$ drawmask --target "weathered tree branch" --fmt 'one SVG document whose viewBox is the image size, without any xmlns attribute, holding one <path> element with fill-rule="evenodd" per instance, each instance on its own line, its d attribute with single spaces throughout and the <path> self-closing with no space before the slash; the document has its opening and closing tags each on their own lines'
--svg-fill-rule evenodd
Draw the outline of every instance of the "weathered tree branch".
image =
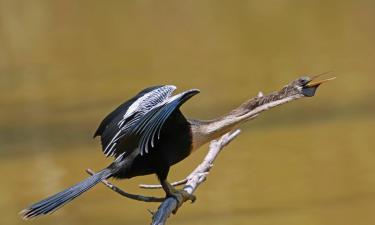
<svg viewBox="0 0 375 225">
<path fill-rule="evenodd" d="M 162 185 L 158 184 L 140 184 L 139 187 L 145 189 L 161 189 L 162 187 Z M 184 179 L 174 182 L 171 183 L 172 186 L 179 186 L 187 183 L 187 178 L 184 178 Z"/>
<path fill-rule="evenodd" d="M 215 140 L 210 143 L 209 151 L 201 164 L 187 177 L 187 181 L 183 189 L 191 195 L 203 181 L 204 182 L 212 166 L 214 161 L 223 148 L 228 144 L 236 137 L 240 134 L 240 130 L 236 130 L 223 135 L 219 140 Z M 165 225 L 166 221 L 172 212 L 176 209 L 178 204 L 176 199 L 172 197 L 169 197 L 163 201 L 156 212 L 153 214 L 153 218 L 152 225 Z"/>
<path fill-rule="evenodd" d="M 134 200 L 148 202 L 161 202 L 165 200 L 165 198 L 161 198 L 157 197 L 147 196 L 132 194 L 124 191 L 120 188 L 116 186 L 110 182 L 106 180 L 102 180 L 101 182 L 107 187 L 119 194 L 123 196 Z M 95 173 L 94 171 L 90 169 L 86 169 L 86 172 L 91 175 L 94 175 Z"/>
</svg>

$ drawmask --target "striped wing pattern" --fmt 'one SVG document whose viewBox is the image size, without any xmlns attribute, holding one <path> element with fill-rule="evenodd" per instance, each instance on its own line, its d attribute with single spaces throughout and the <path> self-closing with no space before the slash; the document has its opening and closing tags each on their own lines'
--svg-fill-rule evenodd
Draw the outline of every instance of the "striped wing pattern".
<svg viewBox="0 0 375 225">
<path fill-rule="evenodd" d="M 175 86 L 171 85 L 165 85 L 151 90 L 145 93 L 139 97 L 123 112 L 110 122 L 111 125 L 106 128 L 101 136 L 103 151 L 106 156 L 117 156 L 123 153 L 121 149 L 117 149 L 116 146 L 121 138 L 125 138 L 126 136 L 131 134 L 131 130 L 143 116 L 156 106 L 165 101 L 172 93 L 176 88 Z"/>
<path fill-rule="evenodd" d="M 173 112 L 177 109 L 187 100 L 191 97 L 200 92 L 195 89 L 193 89 L 174 96 L 167 99 L 161 104 L 154 108 L 138 121 L 137 125 L 133 129 L 133 133 L 140 135 L 139 147 L 141 155 L 148 153 L 150 146 L 152 149 L 155 145 L 156 140 L 160 139 L 161 130 L 165 122 Z"/>
<path fill-rule="evenodd" d="M 189 90 L 174 96 L 171 96 L 176 87 L 171 85 L 167 85 L 163 86 L 159 86 L 156 88 L 149 88 L 143 91 L 132 99 L 128 104 L 124 103 L 127 107 L 121 110 L 117 109 L 106 118 L 106 124 L 99 125 L 106 128 L 100 134 L 104 153 L 107 157 L 112 156 L 119 158 L 127 151 L 122 144 L 127 141 L 129 137 L 135 138 L 138 142 L 138 148 L 140 155 L 147 154 L 150 150 L 150 149 L 155 147 L 156 143 L 160 138 L 161 131 L 164 124 L 171 114 L 177 110 L 186 100 L 200 92 L 196 89 Z M 107 119 L 111 114 L 117 114 L 119 115 L 114 115 L 109 119 Z M 130 151 L 134 151 L 136 149 L 127 149 Z"/>
</svg>

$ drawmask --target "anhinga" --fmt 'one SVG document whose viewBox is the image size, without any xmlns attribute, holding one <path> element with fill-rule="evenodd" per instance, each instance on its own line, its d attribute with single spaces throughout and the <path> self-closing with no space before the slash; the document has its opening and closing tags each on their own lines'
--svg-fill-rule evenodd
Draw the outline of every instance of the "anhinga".
<svg viewBox="0 0 375 225">
<path fill-rule="evenodd" d="M 193 201 L 195 197 L 182 190 L 177 190 L 166 180 L 170 167 L 184 159 L 201 146 L 210 141 L 233 129 L 241 123 L 254 117 L 263 111 L 298 98 L 314 96 L 317 87 L 322 83 L 329 80 L 315 81 L 308 77 L 302 77 L 292 82 L 277 92 L 272 93 L 266 96 L 260 95 L 244 103 L 226 115 L 216 119 L 207 121 L 188 119 L 181 113 L 180 106 L 200 91 L 194 89 L 172 96 L 172 92 L 177 88 L 172 85 L 156 86 L 147 88 L 140 92 L 136 96 L 125 102 L 104 118 L 93 136 L 100 136 L 103 151 L 106 156 L 114 156 L 114 161 L 109 166 L 83 181 L 54 195 L 32 205 L 21 212 L 24 219 L 29 219 L 51 213 L 77 197 L 103 180 L 111 177 L 116 178 L 130 178 L 150 174 L 156 174 L 167 196 L 175 197 L 179 204 L 189 199 Z"/>
</svg>

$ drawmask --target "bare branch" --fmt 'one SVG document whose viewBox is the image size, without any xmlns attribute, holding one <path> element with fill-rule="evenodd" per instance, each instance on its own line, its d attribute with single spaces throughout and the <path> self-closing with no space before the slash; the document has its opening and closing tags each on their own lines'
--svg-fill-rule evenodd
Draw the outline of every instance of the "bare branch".
<svg viewBox="0 0 375 225">
<path fill-rule="evenodd" d="M 140 184 L 139 187 L 145 189 L 160 189 L 163 187 L 159 184 Z M 179 186 L 187 183 L 187 178 L 184 178 L 184 179 L 171 183 L 172 186 Z"/>
<path fill-rule="evenodd" d="M 227 145 L 236 137 L 240 134 L 240 130 L 236 130 L 223 135 L 219 140 L 215 140 L 210 143 L 209 151 L 201 164 L 197 166 L 195 170 L 187 177 L 187 181 L 183 189 L 190 194 L 194 194 L 193 193 L 201 183 L 205 181 L 209 171 L 212 167 L 214 161 L 223 148 Z M 153 214 L 153 218 L 152 225 L 164 225 L 167 219 L 170 215 L 177 207 L 177 200 L 172 197 L 168 197 L 162 202 L 157 211 Z"/>
<path fill-rule="evenodd" d="M 119 194 L 130 199 L 146 202 L 161 202 L 165 200 L 165 198 L 161 198 L 157 197 L 147 196 L 139 195 L 128 193 L 124 191 L 110 182 L 106 180 L 102 180 L 101 182 L 107 187 Z M 91 175 L 94 175 L 95 173 L 94 171 L 90 169 L 86 169 L 86 172 Z"/>
</svg>

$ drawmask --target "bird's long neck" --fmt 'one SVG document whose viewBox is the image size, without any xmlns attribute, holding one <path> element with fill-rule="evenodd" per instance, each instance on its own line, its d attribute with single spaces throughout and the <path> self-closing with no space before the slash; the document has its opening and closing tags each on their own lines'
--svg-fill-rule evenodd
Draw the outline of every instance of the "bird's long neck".
<svg viewBox="0 0 375 225">
<path fill-rule="evenodd" d="M 191 124 L 193 143 L 193 151 L 197 149 L 204 144 L 212 140 L 216 139 L 222 135 L 232 130 L 237 126 L 242 123 L 246 121 L 250 120 L 258 116 L 262 112 L 274 107 L 302 97 L 304 96 L 300 94 L 295 89 L 293 85 L 289 84 L 279 91 L 271 94 L 264 96 L 260 92 L 257 97 L 250 99 L 239 106 L 227 114 L 218 118 L 211 120 L 189 120 Z"/>
</svg>

